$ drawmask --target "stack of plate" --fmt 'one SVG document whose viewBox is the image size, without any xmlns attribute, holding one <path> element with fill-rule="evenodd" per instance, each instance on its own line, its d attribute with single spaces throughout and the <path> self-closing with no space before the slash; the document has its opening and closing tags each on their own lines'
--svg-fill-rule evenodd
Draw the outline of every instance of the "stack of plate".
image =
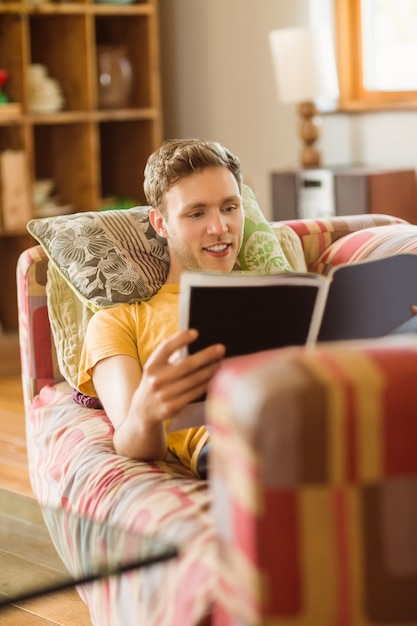
<svg viewBox="0 0 417 626">
<path fill-rule="evenodd" d="M 43 65 L 39 64 L 32 64 L 29 68 L 29 111 L 33 113 L 51 113 L 62 109 L 64 104 L 64 100 L 60 86 L 56 80 L 48 76 L 47 68 Z"/>
</svg>

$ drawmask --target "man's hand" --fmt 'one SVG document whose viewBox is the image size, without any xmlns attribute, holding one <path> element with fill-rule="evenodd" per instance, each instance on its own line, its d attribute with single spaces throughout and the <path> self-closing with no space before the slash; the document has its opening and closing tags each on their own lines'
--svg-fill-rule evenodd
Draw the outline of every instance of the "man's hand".
<svg viewBox="0 0 417 626">
<path fill-rule="evenodd" d="M 197 330 L 187 330 L 176 334 L 161 344 L 153 353 L 144 367 L 141 381 L 134 398 L 135 405 L 142 415 L 144 424 L 154 424 L 176 416 L 185 406 L 206 392 L 208 383 L 218 368 L 225 353 L 225 347 L 220 344 L 213 345 L 192 355 L 181 358 L 177 356 L 180 350 L 188 345 L 197 338 Z"/>
<path fill-rule="evenodd" d="M 181 358 L 177 357 L 180 351 L 197 338 L 197 330 L 188 330 L 179 332 L 160 344 L 148 360 L 142 373 L 138 362 L 132 357 L 120 355 L 104 359 L 95 366 L 93 373 L 93 382 L 103 405 L 115 428 L 114 442 L 117 450 L 120 454 L 144 460 L 163 459 L 166 453 L 166 445 L 165 420 L 175 417 L 185 406 L 205 393 L 210 380 L 219 367 L 226 348 L 220 344 L 213 345 L 192 355 Z"/>
</svg>

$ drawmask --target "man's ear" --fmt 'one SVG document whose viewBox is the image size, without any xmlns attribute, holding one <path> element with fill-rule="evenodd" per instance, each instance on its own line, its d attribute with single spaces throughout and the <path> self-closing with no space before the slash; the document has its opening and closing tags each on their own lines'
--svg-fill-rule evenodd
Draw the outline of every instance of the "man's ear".
<svg viewBox="0 0 417 626">
<path fill-rule="evenodd" d="M 162 237 L 167 238 L 167 230 L 165 224 L 165 220 L 159 210 L 150 207 L 149 216 L 149 220 L 154 229 L 158 235 Z"/>
</svg>

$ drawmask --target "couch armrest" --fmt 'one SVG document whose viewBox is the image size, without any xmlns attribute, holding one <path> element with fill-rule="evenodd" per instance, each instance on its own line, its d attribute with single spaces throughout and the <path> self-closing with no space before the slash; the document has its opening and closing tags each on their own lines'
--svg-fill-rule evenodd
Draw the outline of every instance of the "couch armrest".
<svg viewBox="0 0 417 626">
<path fill-rule="evenodd" d="M 214 625 L 311 624 L 331 625 L 340 622 L 352 624 L 417 623 L 417 606 L 412 589 L 417 585 L 417 401 L 417 337 L 406 336 L 379 340 L 322 345 L 311 350 L 296 347 L 227 360 L 213 380 L 208 397 L 207 414 L 213 433 L 212 460 L 212 486 L 216 529 L 220 538 L 220 577 Z"/>
<path fill-rule="evenodd" d="M 45 384 L 53 384 L 63 379 L 58 369 L 54 344 L 50 329 L 47 306 L 46 287 L 48 259 L 41 246 L 37 245 L 26 250 L 19 256 L 16 273 L 19 316 L 19 336 L 23 392 L 25 405 L 27 409 L 33 398 Z"/>
</svg>

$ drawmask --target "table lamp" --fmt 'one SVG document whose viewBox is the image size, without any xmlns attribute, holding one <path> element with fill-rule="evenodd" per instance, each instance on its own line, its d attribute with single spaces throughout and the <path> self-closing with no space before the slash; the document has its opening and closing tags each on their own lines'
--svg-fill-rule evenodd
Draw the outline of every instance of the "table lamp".
<svg viewBox="0 0 417 626">
<path fill-rule="evenodd" d="M 299 134 L 303 143 L 300 158 L 303 167 L 315 167 L 321 164 L 321 155 L 315 144 L 319 136 L 320 128 L 319 112 L 315 104 L 315 100 L 324 98 L 332 100 L 338 98 L 339 92 L 337 72 L 330 27 L 324 24 L 315 26 L 274 30 L 269 33 L 270 46 L 279 98 L 283 103 L 295 103 L 299 104 L 300 125 Z"/>
</svg>

